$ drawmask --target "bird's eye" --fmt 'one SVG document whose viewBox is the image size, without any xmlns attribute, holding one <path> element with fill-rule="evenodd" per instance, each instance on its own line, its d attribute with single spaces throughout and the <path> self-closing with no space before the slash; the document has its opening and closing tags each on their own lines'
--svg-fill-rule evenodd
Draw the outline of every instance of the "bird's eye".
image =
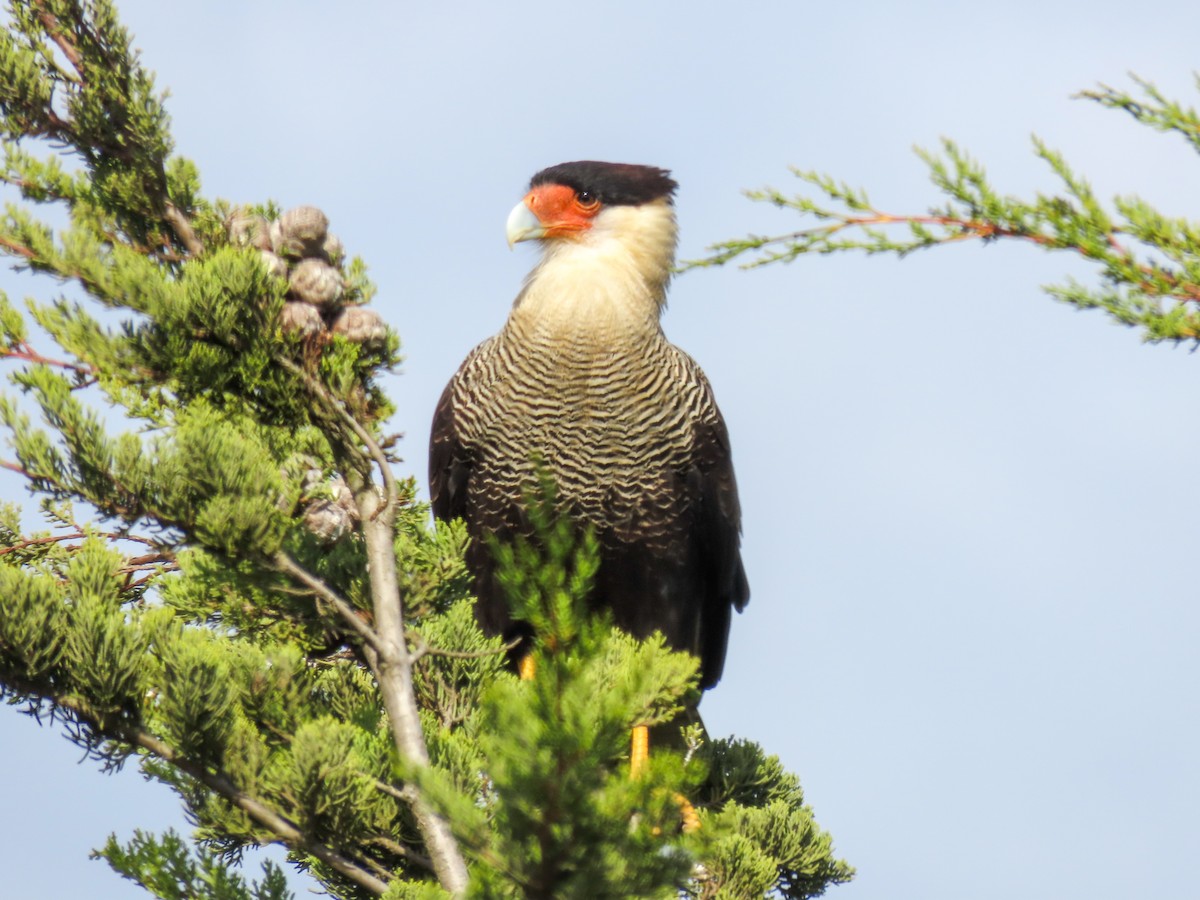
<svg viewBox="0 0 1200 900">
<path fill-rule="evenodd" d="M 586 207 L 595 206 L 598 202 L 598 200 L 592 192 L 587 190 L 581 190 L 577 192 L 577 200 L 580 205 Z"/>
</svg>

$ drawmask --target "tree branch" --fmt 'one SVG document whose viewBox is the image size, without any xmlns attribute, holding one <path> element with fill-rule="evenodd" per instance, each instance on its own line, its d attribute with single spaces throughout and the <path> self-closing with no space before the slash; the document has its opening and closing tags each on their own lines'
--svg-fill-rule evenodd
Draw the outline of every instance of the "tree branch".
<svg viewBox="0 0 1200 900">
<path fill-rule="evenodd" d="M 382 498 L 368 472 L 352 489 L 364 536 L 375 627 L 375 640 L 368 643 L 366 656 L 379 684 L 397 750 L 408 765 L 426 769 L 430 764 L 412 680 L 412 659 L 405 640 L 404 618 L 395 555 L 395 519 L 398 490 L 386 454 L 368 431 L 325 386 L 288 357 L 279 356 L 278 363 L 301 380 L 312 395 L 360 441 L 379 470 L 384 486 Z M 469 880 L 465 861 L 447 821 L 432 808 L 425 796 L 414 788 L 411 807 L 440 883 L 454 895 L 464 894 Z M 346 442 L 344 435 L 333 433 L 331 444 L 348 452 L 359 452 Z"/>
<path fill-rule="evenodd" d="M 380 510 L 392 510 L 399 496 L 394 476 L 385 453 L 369 432 L 352 416 L 343 403 L 332 395 L 325 386 L 288 357 L 280 356 L 275 358 L 279 364 L 299 378 L 313 395 L 330 411 L 345 424 L 363 444 L 371 458 L 379 469 L 385 490 L 385 502 Z M 360 506 L 360 514 L 364 514 Z"/>
<path fill-rule="evenodd" d="M 714 246 L 715 254 L 707 259 L 685 263 L 684 268 L 705 265 L 721 265 L 745 253 L 783 245 L 785 249 L 757 258 L 743 266 L 752 268 L 812 252 L 858 249 L 869 253 L 888 251 L 903 255 L 917 249 L 969 240 L 1015 239 L 1030 242 L 1047 249 L 1072 251 L 1089 260 L 1108 264 L 1110 258 L 1086 245 L 1051 234 L 1007 226 L 998 222 L 966 217 L 933 214 L 919 215 L 898 215 L 873 210 L 867 215 L 853 215 L 821 211 L 822 217 L 836 220 L 831 224 L 769 237 L 756 237 Z M 1164 269 L 1137 262 L 1128 248 L 1116 238 L 1125 231 L 1115 226 L 1104 238 L 1105 246 L 1147 279 L 1136 286 L 1149 293 L 1171 296 L 1186 302 L 1200 302 L 1200 285 Z M 869 229 L 897 225 L 930 226 L 946 229 L 947 233 L 901 243 L 892 243 Z M 860 242 L 831 240 L 841 231 L 855 228 L 867 233 L 867 238 Z M 1160 280 L 1168 288 L 1165 292 L 1153 285 L 1151 280 Z"/>
<path fill-rule="evenodd" d="M 192 256 L 200 256 L 204 250 L 204 246 L 195 232 L 186 216 L 170 200 L 164 200 L 164 218 L 181 242 Z"/>
<path fill-rule="evenodd" d="M 410 659 L 413 664 L 427 655 L 458 659 L 478 659 L 507 653 L 517 647 L 521 642 L 521 638 L 514 639 L 494 649 L 478 651 L 452 651 L 434 647 L 428 644 L 420 634 L 410 632 L 410 638 L 417 645 L 410 653 Z"/>
<path fill-rule="evenodd" d="M 44 356 L 26 342 L 22 341 L 9 347 L 0 347 L 0 358 L 5 358 L 26 361 L 55 368 L 59 368 L 74 372 L 78 375 L 88 378 L 95 379 L 96 369 L 91 365 L 52 358 Z"/>
<path fill-rule="evenodd" d="M 24 539 L 10 546 L 0 548 L 0 556 L 31 547 L 87 538 L 91 533 L 81 531 L 67 534 Z M 151 539 L 135 535 L 128 535 L 112 532 L 94 532 L 95 536 L 101 537 L 114 541 L 127 541 L 144 544 L 153 547 L 159 547 L 159 544 Z M 127 559 L 127 565 L 144 565 L 149 563 L 173 561 L 175 555 L 168 553 L 156 553 L 151 555 Z M 14 468 L 7 464 L 5 468 Z"/>
<path fill-rule="evenodd" d="M 58 46 L 80 77 L 83 73 L 83 63 L 82 58 L 78 50 L 68 38 L 59 24 L 57 17 L 47 10 L 43 2 L 35 2 L 34 6 L 38 9 L 37 15 L 51 40 Z"/>
<path fill-rule="evenodd" d="M 380 645 L 380 636 L 373 631 L 352 606 L 334 590 L 302 566 L 284 551 L 278 551 L 271 560 L 275 569 L 301 584 L 317 597 L 333 606 L 343 621 L 371 647 L 378 649 Z"/>
<path fill-rule="evenodd" d="M 213 771 L 179 753 L 163 741 L 140 727 L 123 724 L 103 728 L 84 703 L 72 696 L 49 693 L 27 684 L 14 684 L 14 678 L 5 679 L 24 694 L 41 698 L 62 709 L 68 710 L 101 735 L 124 744 L 140 748 L 200 782 L 241 810 L 260 826 L 274 833 L 282 843 L 305 851 L 373 894 L 382 895 L 387 889 L 387 883 L 368 872 L 362 865 L 327 846 L 307 838 L 296 825 L 262 801 L 241 789 L 223 772 Z"/>
<path fill-rule="evenodd" d="M 136 729 L 132 736 L 136 744 L 196 779 L 231 802 L 258 823 L 278 835 L 281 841 L 304 850 L 373 894 L 383 894 L 387 889 L 387 883 L 364 869 L 357 863 L 325 845 L 307 838 L 294 824 L 262 802 L 240 789 L 225 775 L 213 772 L 175 753 L 173 749 L 146 732 Z"/>
<path fill-rule="evenodd" d="M 36 254 L 28 247 L 3 236 L 0 236 L 0 246 L 11 253 L 18 255 L 30 260 L 34 259 Z"/>
<path fill-rule="evenodd" d="M 368 839 L 373 843 L 391 853 L 424 868 L 430 872 L 434 871 L 432 861 L 426 857 L 416 852 L 404 845 L 390 838 L 381 835 Z"/>
<path fill-rule="evenodd" d="M 367 550 L 369 579 L 379 644 L 368 658 L 377 677 L 397 749 L 408 765 L 426 769 L 430 764 L 412 681 L 412 659 L 405 642 L 402 600 L 399 592 L 394 543 L 394 505 L 381 499 L 370 481 L 358 486 L 354 496 L 361 512 L 361 526 Z M 414 791 L 412 809 L 440 883 L 455 896 L 465 894 L 469 879 L 465 861 L 447 821 L 434 810 L 422 793 Z"/>
</svg>

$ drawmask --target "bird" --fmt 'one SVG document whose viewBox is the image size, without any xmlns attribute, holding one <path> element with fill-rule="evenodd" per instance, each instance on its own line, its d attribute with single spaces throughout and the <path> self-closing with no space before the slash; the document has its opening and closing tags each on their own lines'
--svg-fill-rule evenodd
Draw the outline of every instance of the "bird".
<svg viewBox="0 0 1200 900">
<path fill-rule="evenodd" d="M 741 553 L 741 514 L 727 428 L 708 380 L 696 361 L 666 339 L 660 323 L 674 266 L 678 230 L 674 202 L 677 185 L 668 170 L 652 166 L 577 160 L 539 170 L 505 224 L 509 245 L 536 240 L 542 257 L 524 281 L 501 331 L 473 349 L 441 394 L 432 423 L 429 457 L 430 503 L 437 520 L 464 519 L 469 537 L 466 564 L 473 577 L 477 619 L 485 632 L 509 639 L 522 636 L 497 578 L 492 542 L 530 534 L 525 500 L 543 471 L 553 479 L 558 508 L 596 533 L 601 561 L 588 600 L 589 608 L 607 610 L 617 626 L 640 640 L 660 631 L 669 647 L 698 656 L 700 688 L 712 688 L 722 676 L 733 609 L 741 613 L 750 599 Z"/>
</svg>

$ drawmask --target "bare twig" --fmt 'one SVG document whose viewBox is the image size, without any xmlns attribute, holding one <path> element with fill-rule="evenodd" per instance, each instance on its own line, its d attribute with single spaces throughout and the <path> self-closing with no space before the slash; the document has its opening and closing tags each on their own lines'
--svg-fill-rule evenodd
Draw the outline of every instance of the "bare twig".
<svg viewBox="0 0 1200 900">
<path fill-rule="evenodd" d="M 411 803 L 414 799 L 416 795 L 414 789 L 407 785 L 401 788 L 398 788 L 382 780 L 375 779 L 374 784 L 377 790 L 405 803 Z"/>
<path fill-rule="evenodd" d="M 378 649 L 380 637 L 362 618 L 346 600 L 323 581 L 308 571 L 284 551 L 278 551 L 271 560 L 276 570 L 288 576 L 305 587 L 312 593 L 335 608 L 342 620 L 370 646 Z"/>
<path fill-rule="evenodd" d="M 22 465 L 8 460 L 0 459 L 0 467 L 14 472 L 21 475 L 30 480 L 42 477 L 35 475 Z"/>
<path fill-rule="evenodd" d="M 80 539 L 88 537 L 90 533 L 80 531 L 74 533 L 25 539 L 8 547 L 0 548 L 0 556 L 31 547 Z M 128 535 L 112 532 L 95 532 L 93 535 L 115 541 L 129 541 L 155 547 L 160 546 L 151 539 L 133 535 Z M 170 561 L 174 559 L 174 554 L 166 553 L 157 553 L 152 555 L 127 559 L 127 565 L 141 565 L 146 563 Z M 5 468 L 14 468 L 10 465 Z"/>
<path fill-rule="evenodd" d="M 371 842 L 393 854 L 418 865 L 432 872 L 433 868 L 432 861 L 423 855 L 416 852 L 404 845 L 390 838 L 380 835 L 370 839 Z"/>
<path fill-rule="evenodd" d="M 18 243 L 0 235 L 0 246 L 9 252 L 23 257 L 27 259 L 34 259 L 36 255 L 31 249 L 23 244 Z"/>
<path fill-rule="evenodd" d="M 169 550 L 127 559 L 126 565 L 139 567 L 149 565 L 175 562 L 177 556 Z M 148 539 L 132 536 L 127 537 L 119 534 L 102 535 L 117 540 L 127 540 L 145 543 L 151 546 L 158 546 Z"/>
<path fill-rule="evenodd" d="M 185 214 L 169 200 L 164 200 L 164 217 L 181 242 L 192 256 L 200 256 L 204 250 L 204 246 L 195 232 Z"/>
<path fill-rule="evenodd" d="M 288 357 L 280 356 L 275 360 L 286 369 L 301 379 L 310 392 L 316 397 L 347 426 L 362 443 L 379 469 L 385 490 L 385 504 L 377 510 L 376 515 L 383 511 L 392 511 L 398 498 L 398 490 L 390 464 L 383 450 L 368 431 L 347 410 L 344 403 L 333 396 L 321 382 L 314 378 L 300 366 Z"/>
<path fill-rule="evenodd" d="M 47 10 L 42 2 L 37 2 L 33 4 L 38 10 L 38 18 L 48 34 L 80 76 L 83 74 L 83 66 L 81 54 L 71 41 L 67 37 L 64 31 L 60 26 L 57 17 Z"/>
<path fill-rule="evenodd" d="M 410 653 L 410 660 L 414 663 L 426 655 L 460 659 L 478 659 L 507 653 L 517 647 L 521 642 L 521 638 L 514 639 L 497 648 L 479 651 L 453 651 L 434 647 L 428 644 L 420 634 L 410 632 L 409 636 L 416 646 Z"/>
</svg>

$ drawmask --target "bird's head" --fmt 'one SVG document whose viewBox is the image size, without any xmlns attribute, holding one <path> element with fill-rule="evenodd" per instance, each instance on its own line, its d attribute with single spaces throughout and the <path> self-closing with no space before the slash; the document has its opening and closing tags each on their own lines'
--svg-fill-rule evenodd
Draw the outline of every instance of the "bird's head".
<svg viewBox="0 0 1200 900">
<path fill-rule="evenodd" d="M 589 161 L 561 163 L 538 172 L 531 180 L 529 191 L 507 218 L 506 233 L 510 247 L 521 241 L 539 240 L 548 257 L 565 257 L 584 264 L 587 258 L 610 265 L 623 257 L 657 293 L 664 290 L 672 268 L 677 237 L 673 198 L 677 185 L 667 170 L 650 166 Z"/>
<path fill-rule="evenodd" d="M 596 229 L 602 230 L 608 219 L 625 217 L 608 215 L 623 209 L 634 210 L 647 205 L 670 208 L 677 185 L 667 170 L 649 166 L 588 161 L 578 161 L 559 164 L 540 171 L 531 180 L 529 192 L 511 212 L 506 224 L 506 233 L 510 246 L 526 240 L 585 239 Z"/>
</svg>

